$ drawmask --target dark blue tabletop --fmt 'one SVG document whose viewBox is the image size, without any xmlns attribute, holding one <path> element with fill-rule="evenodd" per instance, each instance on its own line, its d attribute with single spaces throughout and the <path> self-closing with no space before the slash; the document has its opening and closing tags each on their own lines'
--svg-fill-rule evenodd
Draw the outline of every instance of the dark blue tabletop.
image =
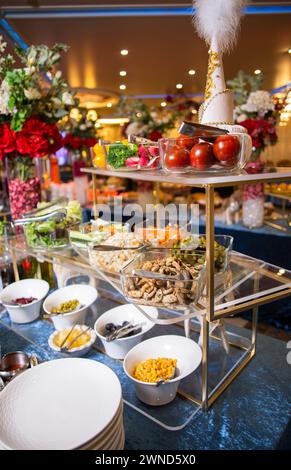
<svg viewBox="0 0 291 470">
<path fill-rule="evenodd" d="M 144 450 L 148 449 L 157 450 L 164 449 L 168 450 L 225 449 L 274 449 L 278 446 L 283 435 L 286 431 L 291 415 L 291 366 L 287 362 L 287 345 L 283 342 L 259 335 L 257 355 L 206 414 L 199 410 L 189 424 L 181 431 L 168 431 L 129 407 L 125 406 L 126 449 Z M 29 325 L 12 326 L 6 314 L 0 318 L 0 342 L 3 354 L 13 350 L 22 350 L 28 353 L 34 352 L 43 360 L 58 358 L 50 350 L 47 343 L 48 336 L 52 330 L 52 326 L 48 322 L 37 321 Z M 124 388 L 125 384 L 123 375 L 116 371 L 115 361 L 102 355 L 102 361 L 117 372 Z M 101 353 L 93 350 L 87 357 L 95 360 L 101 360 Z M 291 449 L 291 442 L 286 442 L 286 438 L 283 444 Z"/>
</svg>

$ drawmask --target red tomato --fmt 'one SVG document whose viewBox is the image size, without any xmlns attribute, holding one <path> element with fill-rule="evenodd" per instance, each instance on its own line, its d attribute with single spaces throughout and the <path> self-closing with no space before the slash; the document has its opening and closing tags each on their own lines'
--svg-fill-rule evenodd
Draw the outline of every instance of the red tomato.
<svg viewBox="0 0 291 470">
<path fill-rule="evenodd" d="M 190 157 L 191 165 L 192 166 L 200 170 L 204 170 L 209 168 L 213 163 L 213 151 L 212 147 L 213 147 L 210 143 L 206 142 L 202 142 L 197 144 L 191 149 Z"/>
<path fill-rule="evenodd" d="M 215 142 L 213 148 L 214 154 L 217 159 L 223 164 L 226 162 L 233 162 L 230 164 L 235 164 L 240 148 L 240 143 L 239 139 L 235 136 L 226 134 L 218 137 Z"/>
<path fill-rule="evenodd" d="M 182 168 L 186 167 L 190 165 L 190 162 L 189 151 L 182 147 L 174 146 L 168 150 L 165 157 L 165 164 L 167 168 L 171 169 L 178 168 Z"/>
<path fill-rule="evenodd" d="M 191 150 L 191 149 L 198 141 L 198 139 L 196 138 L 190 137 L 186 135 L 182 134 L 177 138 L 176 143 L 179 147 L 187 148 L 185 149 Z"/>
</svg>

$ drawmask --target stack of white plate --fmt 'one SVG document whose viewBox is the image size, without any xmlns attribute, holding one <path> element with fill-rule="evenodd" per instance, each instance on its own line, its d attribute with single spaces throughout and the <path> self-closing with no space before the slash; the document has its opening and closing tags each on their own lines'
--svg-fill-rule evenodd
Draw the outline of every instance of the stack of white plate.
<svg viewBox="0 0 291 470">
<path fill-rule="evenodd" d="M 124 437 L 122 395 L 120 383 L 115 373 L 105 365 L 96 361 L 78 358 L 65 358 L 44 363 L 24 372 L 11 381 L 0 394 L 0 448 L 21 450 L 58 449 L 64 450 L 73 449 L 122 450 L 124 446 Z"/>
</svg>

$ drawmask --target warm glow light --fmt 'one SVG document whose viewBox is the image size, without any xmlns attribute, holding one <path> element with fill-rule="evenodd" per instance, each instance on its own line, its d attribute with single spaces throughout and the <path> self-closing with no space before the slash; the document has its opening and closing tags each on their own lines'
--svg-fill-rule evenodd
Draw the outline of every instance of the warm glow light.
<svg viewBox="0 0 291 470">
<path fill-rule="evenodd" d="M 92 109 L 88 111 L 87 115 L 87 119 L 95 122 L 96 121 L 98 117 L 97 112 L 93 109 Z"/>
<path fill-rule="evenodd" d="M 127 118 L 102 118 L 97 120 L 98 124 L 111 125 L 119 125 L 124 124 L 129 122 L 129 119 Z"/>
<path fill-rule="evenodd" d="M 280 121 L 288 121 L 290 119 L 290 115 L 289 112 L 282 112 L 280 115 Z"/>
<path fill-rule="evenodd" d="M 127 74 L 127 72 L 123 70 L 124 71 L 120 71 L 119 74 L 121 76 L 126 76 Z"/>
<path fill-rule="evenodd" d="M 162 106 L 160 107 L 166 107 L 167 105 L 168 104 L 164 101 L 163 102 L 162 101 L 160 105 Z"/>
<path fill-rule="evenodd" d="M 188 72 L 189 75 L 195 75 L 196 71 L 192 69 L 191 68 Z"/>
<path fill-rule="evenodd" d="M 197 110 L 196 109 L 192 109 L 191 113 L 192 111 L 192 114 L 197 114 Z"/>
<path fill-rule="evenodd" d="M 126 49 L 122 49 L 120 52 L 120 54 L 124 56 L 128 55 L 128 52 L 130 52 Z"/>
<path fill-rule="evenodd" d="M 260 69 L 256 69 L 254 72 L 254 74 L 258 75 L 261 74 L 262 71 Z"/>
<path fill-rule="evenodd" d="M 112 103 L 110 101 L 108 104 L 107 102 L 107 107 L 110 108 L 112 107 Z"/>
<path fill-rule="evenodd" d="M 126 85 L 122 84 L 119 86 L 120 90 L 125 90 L 126 89 Z"/>
<path fill-rule="evenodd" d="M 288 54 L 291 54 L 291 48 L 288 49 Z"/>
<path fill-rule="evenodd" d="M 180 83 L 176 84 L 176 86 L 177 89 L 182 89 L 183 87 L 184 86 Z"/>
</svg>

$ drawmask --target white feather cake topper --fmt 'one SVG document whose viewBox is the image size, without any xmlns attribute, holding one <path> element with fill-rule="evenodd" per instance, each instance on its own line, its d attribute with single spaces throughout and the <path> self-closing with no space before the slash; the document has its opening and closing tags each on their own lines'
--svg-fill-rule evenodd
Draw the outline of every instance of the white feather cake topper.
<svg viewBox="0 0 291 470">
<path fill-rule="evenodd" d="M 227 90 L 225 82 L 222 61 L 221 57 L 224 52 L 229 52 L 236 42 L 240 21 L 243 14 L 242 10 L 248 0 L 194 0 L 193 3 L 195 9 L 194 24 L 198 33 L 206 42 L 210 46 L 208 68 L 205 93 L 205 100 L 200 109 L 199 118 L 202 123 L 214 125 L 233 124 L 233 98 L 231 90 Z"/>
</svg>

